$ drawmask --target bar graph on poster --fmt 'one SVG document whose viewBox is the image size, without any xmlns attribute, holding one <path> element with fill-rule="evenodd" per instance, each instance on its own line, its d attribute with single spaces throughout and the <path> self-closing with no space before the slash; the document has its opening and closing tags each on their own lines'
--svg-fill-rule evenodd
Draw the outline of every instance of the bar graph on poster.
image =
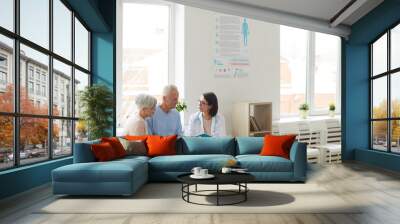
<svg viewBox="0 0 400 224">
<path fill-rule="evenodd" d="M 216 16 L 215 52 L 214 64 L 215 66 L 215 77 L 244 77 L 249 75 L 249 65 L 248 38 L 250 34 L 249 29 L 248 19 L 240 17 L 226 15 Z"/>
</svg>

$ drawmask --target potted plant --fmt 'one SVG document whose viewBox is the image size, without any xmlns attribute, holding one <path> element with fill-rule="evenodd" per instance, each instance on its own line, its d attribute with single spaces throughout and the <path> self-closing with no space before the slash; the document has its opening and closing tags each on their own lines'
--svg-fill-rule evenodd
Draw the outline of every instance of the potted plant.
<svg viewBox="0 0 400 224">
<path fill-rule="evenodd" d="M 187 110 L 187 106 L 185 102 L 181 101 L 179 102 L 178 102 L 176 106 L 176 110 L 179 112 L 185 111 Z"/>
<path fill-rule="evenodd" d="M 334 117 L 335 113 L 335 110 L 336 108 L 334 103 L 330 103 L 332 104 L 329 104 L 329 115 L 330 117 Z"/>
<path fill-rule="evenodd" d="M 89 141 L 90 140 L 96 139 L 107 136 L 111 136 L 108 131 L 112 126 L 113 104 L 113 95 L 109 88 L 104 85 L 100 84 L 94 84 L 96 85 L 89 86 L 79 93 L 79 105 L 81 109 L 81 119 L 84 120 L 84 123 L 87 128 Z"/>
<path fill-rule="evenodd" d="M 87 126 L 85 120 L 81 119 L 77 121 L 76 126 L 77 137 L 77 141 L 82 141 L 87 140 Z"/>
<path fill-rule="evenodd" d="M 304 103 L 299 106 L 300 115 L 302 119 L 306 119 L 307 118 L 309 109 L 309 105 L 306 103 Z"/>
</svg>

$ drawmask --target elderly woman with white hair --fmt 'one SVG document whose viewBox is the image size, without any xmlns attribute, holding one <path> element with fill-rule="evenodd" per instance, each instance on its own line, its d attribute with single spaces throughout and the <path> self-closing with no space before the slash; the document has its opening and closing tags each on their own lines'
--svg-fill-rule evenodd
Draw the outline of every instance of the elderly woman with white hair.
<svg viewBox="0 0 400 224">
<path fill-rule="evenodd" d="M 137 136 L 149 134 L 145 120 L 147 118 L 153 116 L 156 106 L 157 102 L 156 98 L 150 95 L 146 94 L 141 94 L 136 97 L 135 103 L 137 108 L 137 111 L 129 117 L 126 123 L 125 128 L 125 133 L 128 135 L 133 135 Z"/>
</svg>

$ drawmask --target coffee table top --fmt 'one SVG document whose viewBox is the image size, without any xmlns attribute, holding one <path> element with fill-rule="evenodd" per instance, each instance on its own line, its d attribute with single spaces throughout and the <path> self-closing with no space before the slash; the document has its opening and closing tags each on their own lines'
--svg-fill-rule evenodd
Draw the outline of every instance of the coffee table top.
<svg viewBox="0 0 400 224">
<path fill-rule="evenodd" d="M 212 174 L 216 177 L 209 179 L 194 179 L 189 176 L 193 173 L 188 173 L 186 174 L 178 175 L 177 180 L 183 183 L 190 184 L 227 184 L 246 183 L 251 182 L 255 180 L 254 176 L 248 173 L 225 173 L 227 174 L 219 173 L 214 173 Z"/>
</svg>

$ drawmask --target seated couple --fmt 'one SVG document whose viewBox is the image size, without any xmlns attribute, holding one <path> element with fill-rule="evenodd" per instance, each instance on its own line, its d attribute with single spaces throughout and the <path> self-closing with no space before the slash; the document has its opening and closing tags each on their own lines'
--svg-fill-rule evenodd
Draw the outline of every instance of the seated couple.
<svg viewBox="0 0 400 224">
<path fill-rule="evenodd" d="M 179 113 L 175 108 L 178 102 L 179 94 L 177 87 L 173 85 L 168 85 L 163 90 L 162 104 L 157 105 L 157 101 L 153 96 L 145 94 L 141 94 L 136 97 L 135 103 L 137 108 L 137 112 L 129 117 L 125 127 L 125 133 L 128 135 L 159 135 L 163 136 L 172 135 L 177 135 L 182 136 L 183 132 Z M 218 113 L 218 101 L 216 95 L 211 92 L 202 94 L 199 101 L 199 111 L 190 116 L 188 130 L 187 128 L 185 135 L 188 136 L 226 136 L 224 117 Z"/>
</svg>

